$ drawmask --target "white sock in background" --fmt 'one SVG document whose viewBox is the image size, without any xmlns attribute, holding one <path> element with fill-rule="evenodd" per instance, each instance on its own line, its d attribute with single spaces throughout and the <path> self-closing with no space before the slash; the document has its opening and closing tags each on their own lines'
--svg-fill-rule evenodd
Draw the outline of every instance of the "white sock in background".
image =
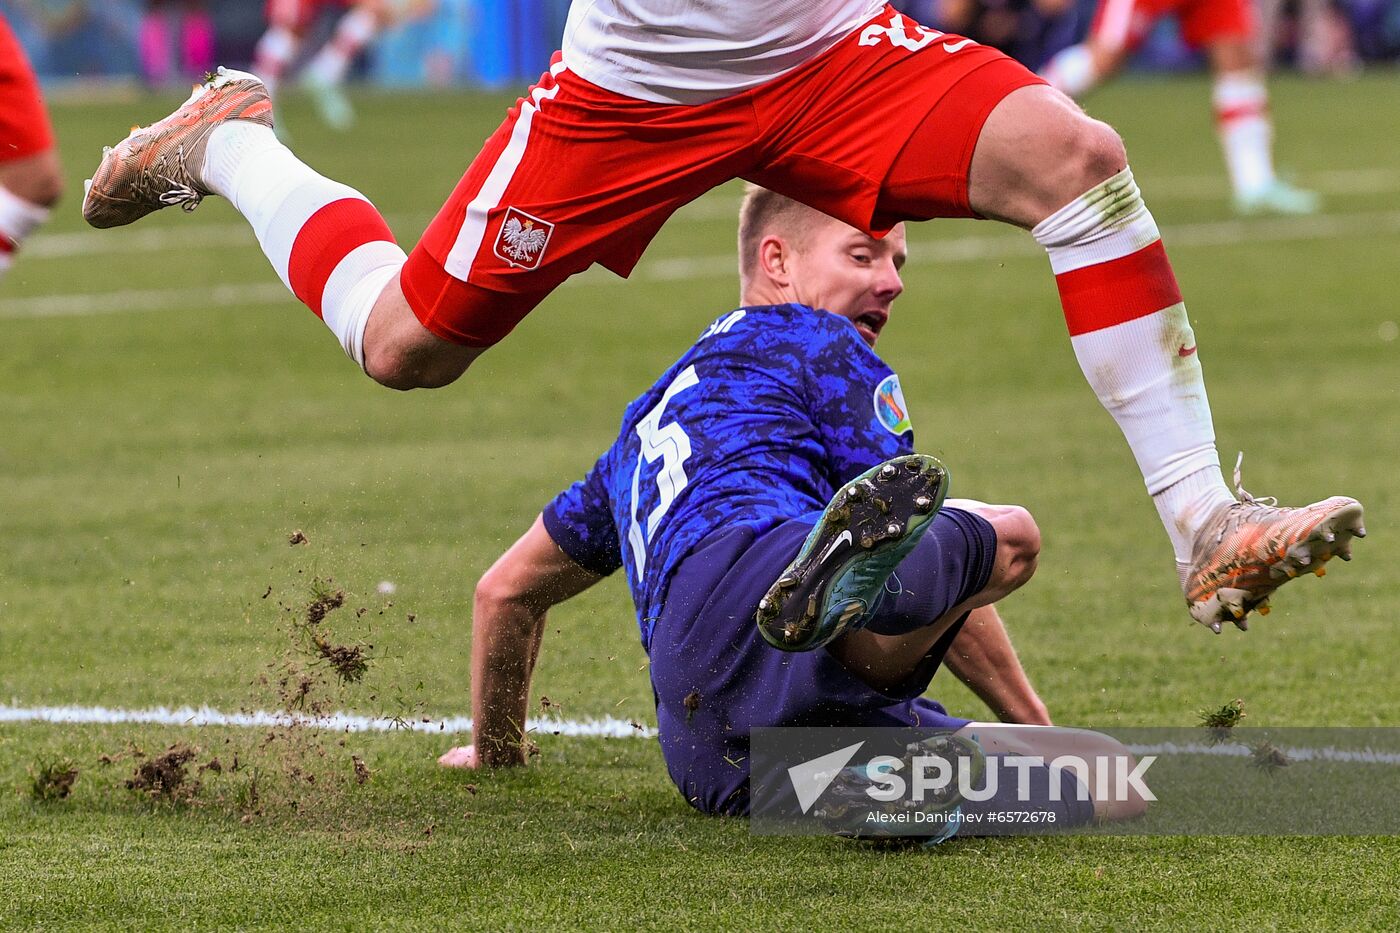
<svg viewBox="0 0 1400 933">
<path fill-rule="evenodd" d="M 372 13 L 363 9 L 353 9 L 344 15 L 338 23 L 332 38 L 316 55 L 305 71 L 308 77 L 325 85 L 340 84 L 357 55 L 374 37 L 378 31 L 378 18 Z"/>
<path fill-rule="evenodd" d="M 1069 47 L 1056 54 L 1042 70 L 1041 76 L 1057 89 L 1071 97 L 1079 97 L 1097 85 L 1100 77 L 1096 72 L 1091 52 L 1085 44 L 1078 44 Z"/>
<path fill-rule="evenodd" d="M 12 265 L 14 256 L 27 236 L 36 228 L 48 220 L 50 213 L 49 209 L 21 198 L 0 185 L 0 276 Z"/>
<path fill-rule="evenodd" d="M 1269 187 L 1275 180 L 1272 152 L 1273 131 L 1268 112 L 1268 94 L 1263 78 L 1252 72 L 1232 72 L 1220 75 L 1214 83 L 1213 100 L 1217 129 L 1234 192 L 1239 197 L 1249 197 Z"/>
</svg>

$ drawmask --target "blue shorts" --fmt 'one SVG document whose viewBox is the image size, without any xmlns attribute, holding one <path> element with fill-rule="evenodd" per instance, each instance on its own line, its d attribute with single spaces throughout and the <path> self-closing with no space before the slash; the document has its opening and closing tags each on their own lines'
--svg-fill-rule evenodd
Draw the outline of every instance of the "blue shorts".
<svg viewBox="0 0 1400 933">
<path fill-rule="evenodd" d="M 651 676 L 656 700 L 660 742 L 670 775 L 688 802 L 703 812 L 733 815 L 748 814 L 749 736 L 753 728 L 792 726 L 919 726 L 959 728 L 970 720 L 949 716 L 943 706 L 922 696 L 962 623 L 961 619 L 936 643 L 912 678 L 892 693 L 875 690 L 849 671 L 824 649 L 791 654 L 771 647 L 761 637 L 753 620 L 758 601 L 798 552 L 820 514 L 814 511 L 761 534 L 742 528 L 717 532 L 699 543 L 673 575 L 650 642 Z M 900 565 L 866 627 L 887 634 L 930 624 L 986 587 L 992 573 L 996 548 L 995 530 L 975 513 L 949 508 L 940 511 L 912 553 Z"/>
</svg>

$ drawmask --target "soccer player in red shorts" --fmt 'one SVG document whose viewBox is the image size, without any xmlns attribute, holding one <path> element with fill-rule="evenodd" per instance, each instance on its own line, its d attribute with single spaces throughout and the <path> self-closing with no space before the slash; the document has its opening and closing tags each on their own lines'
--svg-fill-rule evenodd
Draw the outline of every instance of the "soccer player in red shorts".
<svg viewBox="0 0 1400 933">
<path fill-rule="evenodd" d="M 50 208 L 59 199 L 62 189 L 62 177 L 51 127 L 34 73 L 17 39 L 4 19 L 0 15 L 0 278 L 10 266 L 25 237 L 48 218 Z"/>
<path fill-rule="evenodd" d="M 1213 100 L 1217 129 L 1225 157 L 1238 212 L 1245 214 L 1307 215 L 1316 212 L 1320 201 L 1314 193 L 1290 185 L 1275 175 L 1272 152 L 1273 132 L 1264 77 L 1255 51 L 1256 17 L 1249 0 L 1100 0 L 1088 37 L 1082 43 L 1063 50 L 1048 63 L 1042 74 L 1053 86 L 1076 98 L 1118 72 L 1162 16 L 1177 15 L 1186 42 L 1207 51 L 1214 76 Z"/>
<path fill-rule="evenodd" d="M 106 153 L 85 194 L 83 216 L 95 227 L 119 226 L 172 203 L 191 208 L 210 193 L 226 197 L 245 216 L 281 279 L 328 327 L 367 375 L 392 388 L 437 387 L 453 382 L 564 279 L 597 263 L 625 277 L 672 211 L 728 179 L 741 176 L 878 236 L 902 220 L 982 216 L 1026 228 L 1048 252 L 1076 356 L 1093 389 L 1125 434 L 1172 544 L 1190 613 L 1213 630 L 1244 618 L 1299 569 L 1349 551 L 1349 538 L 1361 534 L 1361 505 L 1341 496 L 1301 509 L 1278 509 L 1232 494 L 1222 477 L 1194 334 L 1154 221 L 1139 193 L 1117 134 L 1001 52 L 917 24 L 876 0 L 775 0 L 762 4 L 691 0 L 680 13 L 673 0 L 591 0 L 573 5 L 561 52 L 485 146 L 408 257 L 364 195 L 314 172 L 275 138 L 266 88 L 252 75 L 222 70 L 169 118 L 130 135 Z"/>
</svg>

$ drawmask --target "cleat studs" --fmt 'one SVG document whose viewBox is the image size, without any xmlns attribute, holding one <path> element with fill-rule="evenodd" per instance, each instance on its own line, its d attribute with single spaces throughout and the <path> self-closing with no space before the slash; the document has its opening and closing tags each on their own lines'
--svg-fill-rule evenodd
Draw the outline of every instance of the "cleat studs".
<svg viewBox="0 0 1400 933">
<path fill-rule="evenodd" d="M 1255 611 L 1262 616 L 1267 616 L 1271 611 L 1271 607 L 1266 599 L 1255 607 Z"/>
<path fill-rule="evenodd" d="M 933 510 L 934 501 L 932 497 L 925 495 L 919 495 L 914 501 L 915 508 L 921 514 L 927 514 Z"/>
<path fill-rule="evenodd" d="M 1327 543 L 1333 543 L 1336 539 L 1336 535 L 1333 531 L 1325 530 L 1322 534 L 1322 540 Z"/>
<path fill-rule="evenodd" d="M 860 501 L 864 498 L 865 494 L 864 488 L 857 484 L 847 488 L 845 492 L 847 501 L 852 502 Z"/>
<path fill-rule="evenodd" d="M 886 463 L 880 470 L 878 476 L 883 481 L 890 481 L 897 475 L 897 468 L 892 464 Z"/>
<path fill-rule="evenodd" d="M 912 474 L 919 474 L 922 470 L 922 464 L 916 459 L 909 459 L 905 465 L 908 471 Z"/>
<path fill-rule="evenodd" d="M 1218 621 L 1209 622 L 1209 627 L 1215 634 L 1220 635 L 1222 632 L 1222 624 Z"/>
<path fill-rule="evenodd" d="M 1295 578 L 1299 575 L 1299 569 L 1291 565 L 1288 565 L 1284 568 L 1287 575 L 1290 579 Z"/>
<path fill-rule="evenodd" d="M 860 540 L 860 544 L 863 549 L 869 549 L 873 547 L 877 540 L 872 536 L 867 534 L 862 536 Z"/>
<path fill-rule="evenodd" d="M 776 584 L 779 590 L 786 590 L 798 586 L 799 580 L 795 575 L 788 574 L 779 578 Z"/>
<path fill-rule="evenodd" d="M 881 514 L 888 514 L 890 510 L 890 501 L 883 499 L 877 498 L 873 498 L 873 504 Z"/>
<path fill-rule="evenodd" d="M 1313 572 L 1315 576 L 1320 577 L 1324 577 L 1327 573 L 1325 566 L 1319 565 Z"/>
<path fill-rule="evenodd" d="M 1353 535 L 1358 538 L 1365 538 L 1367 534 L 1364 526 L 1359 526 L 1353 531 Z"/>
<path fill-rule="evenodd" d="M 901 535 L 904 529 L 900 523 L 896 522 L 891 522 L 886 527 L 886 534 L 890 537 L 897 537 Z"/>
</svg>

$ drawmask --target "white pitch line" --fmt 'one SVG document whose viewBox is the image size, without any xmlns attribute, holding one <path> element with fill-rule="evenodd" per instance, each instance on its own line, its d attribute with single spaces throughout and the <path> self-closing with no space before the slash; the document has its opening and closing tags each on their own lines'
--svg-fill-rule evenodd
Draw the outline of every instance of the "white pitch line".
<svg viewBox="0 0 1400 933">
<path fill-rule="evenodd" d="M 279 283 L 215 284 L 198 288 L 132 290 L 8 299 L 0 307 L 0 319 L 57 317 L 191 308 L 198 309 L 250 305 L 264 306 L 293 303 L 293 299 Z M 1321 215 L 1303 218 L 1216 221 L 1168 226 L 1162 235 L 1170 250 L 1362 237 L 1400 233 L 1400 211 Z M 1042 256 L 1044 251 L 1027 236 L 1007 232 L 918 243 L 909 258 L 913 266 Z M 644 282 L 679 282 L 732 276 L 737 272 L 733 255 L 682 257 L 644 261 L 632 278 Z M 609 273 L 596 267 L 565 282 L 568 287 L 585 287 L 618 281 Z"/>
<path fill-rule="evenodd" d="M 1400 765 L 1400 753 L 1377 751 L 1369 748 L 1361 749 L 1340 749 L 1330 746 L 1318 748 L 1286 747 L 1277 749 L 1293 762 L 1308 761 L 1324 761 L 1394 765 Z M 1246 746 L 1235 744 L 1177 743 L 1169 742 L 1156 744 L 1128 744 L 1127 748 L 1135 755 L 1191 755 L 1217 757 L 1250 757 L 1254 752 Z"/>
<path fill-rule="evenodd" d="M 27 707 L 0 705 L 0 723 L 92 724 L 96 725 L 139 724 L 202 728 L 211 727 L 267 728 L 296 725 L 319 730 L 341 732 L 383 732 L 406 731 L 444 735 L 467 734 L 473 730 L 471 717 L 406 720 L 338 712 L 321 717 L 305 717 L 288 713 L 258 710 L 227 713 L 207 707 L 159 707 L 135 710 L 97 706 L 59 706 Z M 529 732 L 573 737 L 654 738 L 656 729 L 609 716 L 598 719 L 533 719 L 526 721 Z M 1280 749 L 1292 762 L 1313 761 L 1400 765 L 1400 753 L 1361 749 L 1324 748 L 1286 747 Z M 1169 743 L 1127 745 L 1134 755 L 1182 755 L 1220 757 L 1248 757 L 1253 751 L 1239 744 Z"/>
<path fill-rule="evenodd" d="M 207 707 L 159 707 L 135 710 L 97 706 L 61 706 L 27 707 L 0 705 L 0 723 L 103 724 L 145 724 L 196 727 L 218 726 L 256 728 L 297 725 L 320 730 L 343 732 L 379 732 L 408 731 L 439 734 L 458 734 L 472 732 L 471 717 L 406 720 L 338 712 L 321 717 L 307 717 L 281 712 L 255 710 L 232 713 L 223 712 Z M 532 719 L 527 721 L 527 731 L 575 737 L 650 738 L 656 734 L 654 729 L 611 717 L 598 719 Z"/>
</svg>

